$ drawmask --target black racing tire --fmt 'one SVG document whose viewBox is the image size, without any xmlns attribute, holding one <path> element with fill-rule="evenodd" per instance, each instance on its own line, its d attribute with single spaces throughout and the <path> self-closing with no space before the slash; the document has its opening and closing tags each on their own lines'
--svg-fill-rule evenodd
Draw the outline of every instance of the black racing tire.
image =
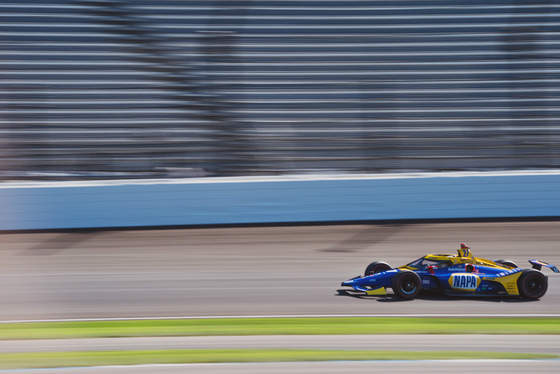
<svg viewBox="0 0 560 374">
<path fill-rule="evenodd" d="M 385 262 L 377 261 L 369 264 L 366 268 L 364 274 L 364 276 L 368 276 L 377 273 L 385 271 L 390 270 L 392 269 L 390 265 Z"/>
<path fill-rule="evenodd" d="M 404 270 L 398 272 L 392 279 L 392 288 L 394 293 L 399 297 L 405 299 L 413 299 L 420 293 L 421 289 L 421 280 L 420 276 L 416 273 L 412 271 L 408 270 Z"/>
<path fill-rule="evenodd" d="M 518 266 L 515 262 L 508 260 L 502 259 L 498 259 L 500 260 L 495 260 L 494 262 L 499 264 L 507 266 L 513 268 L 518 268 Z"/>
<path fill-rule="evenodd" d="M 548 287 L 548 281 L 546 276 L 541 272 L 537 270 L 533 269 L 525 269 L 522 273 L 517 282 L 518 286 L 519 293 L 523 298 L 534 299 L 538 299 L 543 296 L 546 292 Z"/>
</svg>

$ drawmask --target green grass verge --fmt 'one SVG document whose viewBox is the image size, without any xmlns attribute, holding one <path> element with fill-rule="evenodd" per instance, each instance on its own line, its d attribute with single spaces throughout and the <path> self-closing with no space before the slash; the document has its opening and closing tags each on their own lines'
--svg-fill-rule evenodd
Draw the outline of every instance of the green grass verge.
<svg viewBox="0 0 560 374">
<path fill-rule="evenodd" d="M 445 352 L 432 351 L 428 352 L 374 351 L 307 350 L 279 349 L 204 349 L 202 350 L 163 350 L 68 352 L 36 353 L 8 353 L 0 354 L 0 369 L 46 368 L 61 367 L 72 367 L 122 365 L 198 363 L 270 362 L 307 361 L 353 361 L 376 360 L 415 360 L 448 359 L 558 359 L 560 356 L 551 354 L 531 354 L 488 352 Z"/>
<path fill-rule="evenodd" d="M 190 319 L 111 321 L 37 323 L 16 323 L 0 324 L 0 340 L 85 338 L 108 337 L 161 336 L 214 336 L 237 335 L 330 335 L 353 334 L 560 334 L 560 318 L 434 318 L 337 317 L 333 318 L 256 318 Z"/>
</svg>

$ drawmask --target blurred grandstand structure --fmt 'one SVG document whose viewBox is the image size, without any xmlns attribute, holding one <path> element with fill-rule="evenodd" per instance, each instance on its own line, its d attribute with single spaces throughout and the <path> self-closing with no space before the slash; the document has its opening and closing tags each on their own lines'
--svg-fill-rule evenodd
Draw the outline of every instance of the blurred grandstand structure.
<svg viewBox="0 0 560 374">
<path fill-rule="evenodd" d="M 0 2 L 0 177 L 5 180 L 34 179 L 132 178 L 337 172 L 352 173 L 377 173 L 415 171 L 537 169 L 560 168 L 560 2 L 485 0 L 458 1 L 390 0 L 383 1 L 277 0 L 264 1 L 112 0 L 13 0 Z"/>
</svg>

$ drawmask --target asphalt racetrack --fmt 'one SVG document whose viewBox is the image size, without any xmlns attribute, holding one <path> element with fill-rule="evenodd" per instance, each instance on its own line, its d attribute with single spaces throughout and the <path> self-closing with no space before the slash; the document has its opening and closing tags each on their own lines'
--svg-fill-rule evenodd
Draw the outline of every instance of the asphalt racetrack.
<svg viewBox="0 0 560 374">
<path fill-rule="evenodd" d="M 310 315 L 439 315 L 459 316 L 482 315 L 558 315 L 560 310 L 560 275 L 544 269 L 549 278 L 549 290 L 541 300 L 462 298 L 452 298 L 430 295 L 409 301 L 397 300 L 390 296 L 353 297 L 339 294 L 340 282 L 361 273 L 369 262 L 382 259 L 394 266 L 400 266 L 428 253 L 454 253 L 462 241 L 468 243 L 476 257 L 509 259 L 529 268 L 528 259 L 537 258 L 560 266 L 560 221 L 543 222 L 459 223 L 438 223 L 230 228 L 19 233 L 0 233 L 0 321 L 107 318 Z M 469 361 L 315 362 L 244 364 L 159 365 L 86 368 L 65 368 L 48 372 L 69 374 L 142 373 L 283 373 L 288 371 L 306 373 L 368 373 L 373 371 L 446 373 L 476 370 L 481 373 L 501 371 L 522 372 L 533 370 L 549 373 L 557 372 L 558 360 Z M 353 349 L 363 344 L 372 349 L 393 349 L 374 335 L 356 339 L 331 337 L 318 340 L 313 337 L 288 338 L 238 337 L 191 338 L 186 341 L 167 338 L 138 339 L 111 341 L 98 340 L 7 342 L 2 346 L 5 351 L 23 351 L 68 350 L 68 344 L 86 349 L 132 349 L 189 347 L 254 346 Z M 560 348 L 559 336 L 525 336 L 526 350 L 516 337 L 494 336 L 480 337 L 486 344 L 477 344 L 476 336 L 408 336 L 391 336 L 395 349 L 412 349 L 416 346 L 429 350 L 492 350 L 557 353 Z M 31 374 L 42 373 L 44 369 L 16 371 Z"/>
<path fill-rule="evenodd" d="M 549 278 L 549 290 L 541 300 L 464 298 L 460 299 L 430 295 L 411 301 L 398 300 L 388 296 L 351 297 L 338 294 L 340 282 L 362 273 L 369 261 L 382 260 L 398 267 L 428 253 L 454 253 L 461 242 L 466 242 L 476 256 L 493 259 L 509 259 L 524 267 L 531 267 L 527 260 L 534 257 L 560 266 L 560 222 L 500 222 L 311 226 L 100 231 L 31 233 L 0 233 L 0 301 L 0 321 L 63 319 L 210 316 L 331 315 L 428 315 L 432 314 L 463 315 L 558 314 L 560 310 L 560 275 L 544 269 Z"/>
</svg>

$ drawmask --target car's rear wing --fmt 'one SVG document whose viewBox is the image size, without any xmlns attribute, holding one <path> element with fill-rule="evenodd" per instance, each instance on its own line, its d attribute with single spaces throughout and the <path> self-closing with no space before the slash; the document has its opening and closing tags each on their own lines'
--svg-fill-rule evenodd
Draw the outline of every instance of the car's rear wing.
<svg viewBox="0 0 560 374">
<path fill-rule="evenodd" d="M 550 268 L 553 272 L 558 273 L 560 273 L 560 270 L 556 267 L 548 263 L 539 260 L 533 259 L 534 260 L 529 260 L 529 261 L 533 266 L 534 269 L 541 270 L 543 266 Z"/>
</svg>

